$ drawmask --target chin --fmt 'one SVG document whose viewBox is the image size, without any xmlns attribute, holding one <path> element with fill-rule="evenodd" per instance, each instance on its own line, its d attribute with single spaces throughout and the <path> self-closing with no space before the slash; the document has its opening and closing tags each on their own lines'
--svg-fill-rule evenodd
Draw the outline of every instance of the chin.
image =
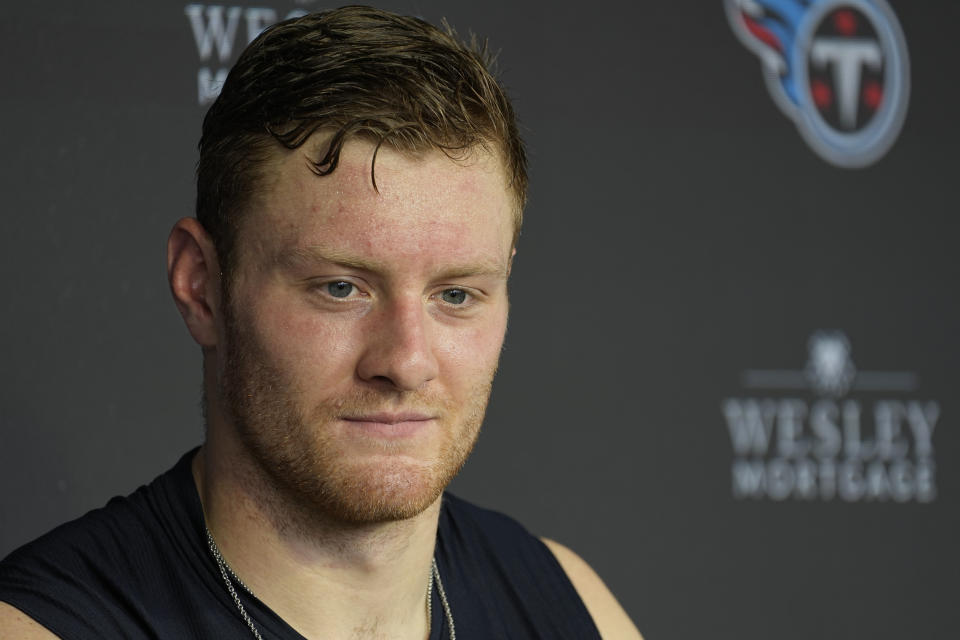
<svg viewBox="0 0 960 640">
<path fill-rule="evenodd" d="M 327 514 L 345 522 L 364 524 L 404 520 L 418 516 L 434 504 L 452 478 L 438 477 L 436 470 L 392 459 L 376 465 L 362 465 L 345 476 L 329 478 L 321 482 L 322 488 L 320 493 L 313 496 L 321 500 L 317 507 L 323 509 Z"/>
<path fill-rule="evenodd" d="M 476 439 L 476 432 L 457 445 L 447 439 L 428 459 L 397 452 L 359 452 L 349 447 L 339 447 L 335 439 L 319 438 L 264 438 L 265 432 L 247 432 L 245 440 L 247 452 L 275 490 L 275 499 L 270 501 L 280 512 L 274 513 L 287 523 L 292 519 L 317 522 L 339 522 L 345 524 L 372 524 L 410 519 L 422 513 L 433 505 L 464 464 Z"/>
</svg>

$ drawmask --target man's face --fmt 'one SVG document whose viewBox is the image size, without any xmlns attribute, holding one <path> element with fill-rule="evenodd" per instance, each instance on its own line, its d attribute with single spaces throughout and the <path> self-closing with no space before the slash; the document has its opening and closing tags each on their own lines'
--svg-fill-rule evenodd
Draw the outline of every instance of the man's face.
<svg viewBox="0 0 960 640">
<path fill-rule="evenodd" d="M 371 182 L 370 169 L 374 145 L 356 139 L 345 144 L 337 170 L 320 178 L 309 169 L 304 151 L 294 151 L 271 166 L 263 195 L 243 222 L 238 239 L 238 255 L 225 308 L 226 342 L 220 361 L 220 395 L 244 449 L 283 494 L 301 508 L 351 522 L 377 522 L 411 517 L 431 505 L 464 463 L 478 435 L 508 321 L 507 283 L 513 234 L 512 199 L 500 161 L 478 149 L 465 161 L 454 162 L 438 150 L 413 157 L 381 146 L 375 165 L 378 194 Z"/>
</svg>

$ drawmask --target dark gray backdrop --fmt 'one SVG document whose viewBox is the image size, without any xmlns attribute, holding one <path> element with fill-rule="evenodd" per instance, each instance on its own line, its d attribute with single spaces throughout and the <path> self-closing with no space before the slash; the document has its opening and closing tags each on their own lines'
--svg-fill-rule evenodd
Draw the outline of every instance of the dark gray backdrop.
<svg viewBox="0 0 960 640">
<path fill-rule="evenodd" d="M 957 148 L 956 2 L 892 2 L 910 49 L 913 90 L 905 128 L 889 155 L 867 170 L 838 170 L 816 156 L 770 98 L 757 59 L 733 35 L 720 2 L 449 3 L 434 0 L 381 5 L 489 36 L 522 121 L 531 156 L 532 190 L 512 283 L 512 317 L 503 362 L 479 448 L 453 489 L 465 497 L 516 516 L 534 532 L 561 540 L 582 554 L 602 575 L 648 638 L 953 638 L 960 621 L 957 604 L 958 368 Z M 199 356 L 168 297 L 164 264 L 165 236 L 176 218 L 192 213 L 192 175 L 203 108 L 198 105 L 198 70 L 227 67 L 247 35 L 243 19 L 228 60 L 202 60 L 185 10 L 188 2 L 8 3 L 0 20 L 3 226 L 0 247 L 3 361 L 0 400 L 0 554 L 160 473 L 201 439 Z M 722 407 L 727 398 L 819 398 L 812 390 L 748 389 L 744 371 L 804 368 L 808 338 L 819 329 L 843 330 L 859 369 L 913 372 L 917 385 L 891 396 L 903 401 L 936 402 L 941 414 L 933 436 L 936 500 L 738 498 L 731 487 L 732 441 Z M 235 6 L 271 8 L 280 16 L 305 5 L 276 0 Z M 877 397 L 849 392 L 868 407 Z"/>
</svg>

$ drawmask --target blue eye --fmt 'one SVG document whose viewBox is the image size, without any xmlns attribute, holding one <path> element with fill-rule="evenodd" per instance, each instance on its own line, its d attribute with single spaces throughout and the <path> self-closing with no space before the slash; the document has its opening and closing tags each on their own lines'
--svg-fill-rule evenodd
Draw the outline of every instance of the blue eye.
<svg viewBox="0 0 960 640">
<path fill-rule="evenodd" d="M 342 281 L 334 281 L 336 282 L 331 282 L 326 285 L 328 293 L 335 298 L 344 298 L 350 295 L 355 286 L 348 282 Z"/>
<path fill-rule="evenodd" d="M 442 298 L 445 303 L 456 305 L 461 305 L 466 301 L 467 293 L 461 289 L 447 289 L 442 292 Z"/>
</svg>

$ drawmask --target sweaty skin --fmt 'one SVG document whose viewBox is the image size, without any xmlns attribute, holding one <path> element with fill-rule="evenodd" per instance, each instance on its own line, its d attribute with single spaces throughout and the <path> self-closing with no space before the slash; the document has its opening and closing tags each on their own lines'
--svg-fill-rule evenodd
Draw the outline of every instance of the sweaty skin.
<svg viewBox="0 0 960 640">
<path fill-rule="evenodd" d="M 437 524 L 440 493 L 463 463 L 477 435 L 502 344 L 507 318 L 507 284 L 512 247 L 513 201 L 498 159 L 478 151 L 458 163 L 438 151 L 412 156 L 381 147 L 376 164 L 377 189 L 370 180 L 374 144 L 357 139 L 345 144 L 337 171 L 320 179 L 306 162 L 318 145 L 285 154 L 270 165 L 264 192 L 242 224 L 229 304 L 209 298 L 220 293 L 219 269 L 187 270 L 185 281 L 204 280 L 203 286 L 186 286 L 182 309 L 192 335 L 206 349 L 209 437 L 195 468 L 208 523 L 227 561 L 262 600 L 307 638 L 348 638 L 361 629 L 391 637 L 421 638 L 426 635 L 425 591 Z M 213 264 L 215 257 L 189 219 L 181 227 L 204 257 L 187 262 Z"/>
</svg>

